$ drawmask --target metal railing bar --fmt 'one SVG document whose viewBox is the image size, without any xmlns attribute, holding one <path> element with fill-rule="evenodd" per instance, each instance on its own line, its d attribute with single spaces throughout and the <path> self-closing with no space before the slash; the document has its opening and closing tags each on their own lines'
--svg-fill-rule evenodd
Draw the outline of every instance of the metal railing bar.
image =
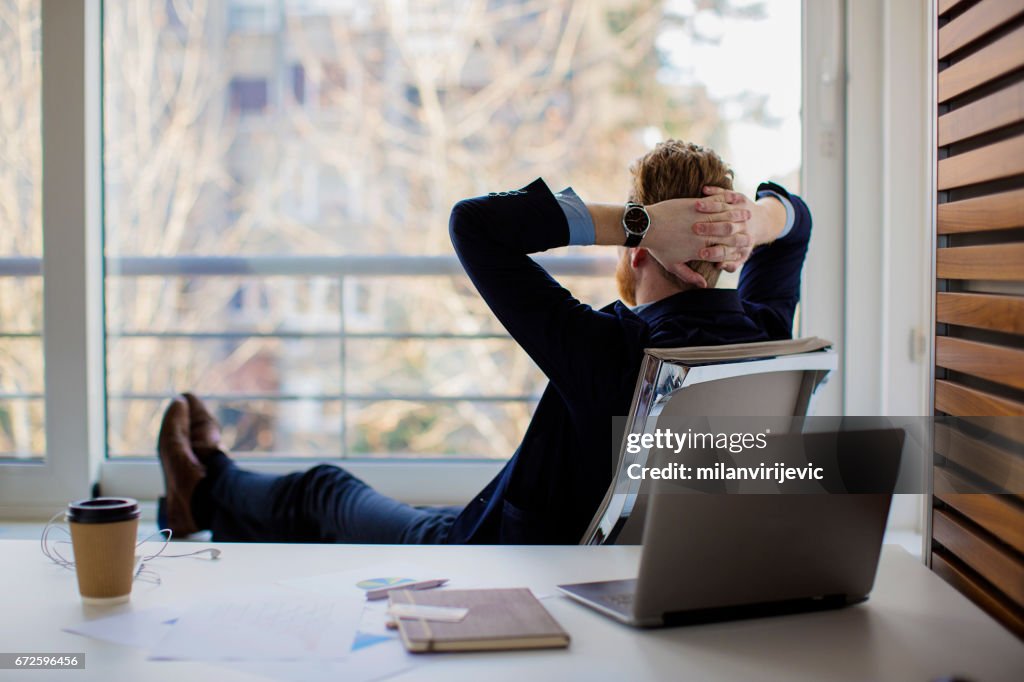
<svg viewBox="0 0 1024 682">
<path fill-rule="evenodd" d="M 33 277 L 42 275 L 42 259 L 38 257 L 0 257 L 0 277 Z"/>
<path fill-rule="evenodd" d="M 233 461 L 257 462 L 261 464 L 274 463 L 290 464 L 296 460 L 307 460 L 311 459 L 320 461 L 345 460 L 346 464 L 357 463 L 392 464 L 399 466 L 412 463 L 419 464 L 484 463 L 489 464 L 507 459 L 506 455 L 489 456 L 476 453 L 454 453 L 448 456 L 433 454 L 426 456 L 420 453 L 406 452 L 370 453 L 360 452 L 351 457 L 341 457 L 332 452 L 310 453 L 306 454 L 284 450 L 264 451 L 237 451 L 233 449 L 229 452 Z M 126 451 L 111 451 L 108 455 L 108 460 L 124 461 L 129 464 L 141 462 L 146 463 L 155 462 L 153 452 Z"/>
<path fill-rule="evenodd" d="M 109 338 L 153 338 L 214 340 L 223 339 L 275 338 L 288 339 L 322 339 L 331 340 L 343 338 L 342 334 L 337 331 L 277 331 L 263 332 L 255 331 L 227 331 L 223 332 L 209 331 L 194 332 L 180 331 L 161 332 L 139 331 L 120 332 L 108 331 Z M 376 332 L 351 332 L 344 334 L 344 338 L 373 340 L 511 340 L 507 333 L 462 334 L 450 333 Z"/>
<path fill-rule="evenodd" d="M 237 401 L 312 401 L 321 402 L 344 401 L 367 402 L 397 401 L 410 402 L 532 402 L 540 399 L 540 395 L 517 394 L 503 395 L 454 395 L 450 396 L 427 394 L 389 394 L 379 393 L 317 394 L 311 395 L 278 393 L 270 394 L 247 393 L 231 394 L 210 394 L 204 393 L 200 396 L 205 400 L 224 402 Z M 160 401 L 169 400 L 177 394 L 169 393 L 146 393 L 130 394 L 108 393 L 108 401 Z M 11 400 L 44 400 L 44 393 L 0 393 L 0 401 Z"/>
<path fill-rule="evenodd" d="M 273 256 L 258 255 L 254 256 L 227 256 L 107 257 L 107 277 L 192 276 L 361 276 L 366 277 L 461 276 L 465 273 L 455 255 L 416 256 L 386 255 L 351 255 L 321 256 L 317 255 Z M 615 257 L 597 256 L 564 255 L 560 256 L 540 256 L 535 259 L 553 275 L 600 276 L 614 272 L 616 261 Z M 34 257 L 2 257 L 0 261 L 0 276 L 13 277 L 38 276 L 42 274 L 42 259 Z"/>
<path fill-rule="evenodd" d="M 335 331 L 222 331 L 199 331 L 195 332 L 183 331 L 120 331 L 108 330 L 107 335 L 112 338 L 152 338 L 209 340 L 263 338 L 298 339 L 320 339 L 331 340 L 343 338 L 341 334 Z M 512 340 L 508 333 L 491 332 L 466 334 L 445 332 L 429 333 L 405 332 L 350 332 L 344 336 L 349 339 L 369 340 Z M 0 332 L 0 339 L 33 339 L 42 338 L 42 332 Z"/>
<path fill-rule="evenodd" d="M 531 402 L 540 400 L 540 395 L 515 394 L 505 395 L 453 395 L 361 393 L 315 394 L 310 395 L 278 393 L 269 394 L 249 393 L 227 394 L 198 393 L 203 400 L 216 402 L 245 401 L 263 401 L 274 402 L 297 401 L 332 402 L 383 402 L 390 401 L 413 402 Z M 129 394 L 108 392 L 108 402 L 149 401 L 164 401 L 173 398 L 175 394 L 169 393 L 133 393 Z"/>
</svg>

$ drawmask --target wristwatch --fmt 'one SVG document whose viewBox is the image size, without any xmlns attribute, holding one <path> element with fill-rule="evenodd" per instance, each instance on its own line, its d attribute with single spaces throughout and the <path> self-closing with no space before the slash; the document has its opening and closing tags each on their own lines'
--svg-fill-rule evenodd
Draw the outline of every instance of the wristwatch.
<svg viewBox="0 0 1024 682">
<path fill-rule="evenodd" d="M 624 245 L 631 248 L 639 245 L 650 227 L 651 221 L 650 217 L 646 209 L 643 205 L 633 202 L 626 202 L 625 209 L 622 220 L 622 225 L 626 234 L 626 240 Z"/>
</svg>

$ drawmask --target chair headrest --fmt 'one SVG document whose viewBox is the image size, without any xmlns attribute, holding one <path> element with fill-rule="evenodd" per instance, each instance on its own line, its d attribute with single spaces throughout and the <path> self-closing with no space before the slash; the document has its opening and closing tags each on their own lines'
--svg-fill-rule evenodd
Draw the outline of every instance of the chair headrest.
<svg viewBox="0 0 1024 682">
<path fill-rule="evenodd" d="M 705 363 L 750 360 L 825 351 L 832 347 L 832 342 L 818 337 L 805 337 L 797 339 L 711 346 L 701 346 L 677 348 L 649 348 L 644 351 L 649 355 L 662 360 L 689 363 Z"/>
</svg>

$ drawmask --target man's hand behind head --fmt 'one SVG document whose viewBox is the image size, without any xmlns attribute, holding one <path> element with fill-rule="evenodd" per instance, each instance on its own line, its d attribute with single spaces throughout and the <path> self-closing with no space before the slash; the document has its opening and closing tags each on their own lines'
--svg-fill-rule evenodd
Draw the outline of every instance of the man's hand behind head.
<svg viewBox="0 0 1024 682">
<path fill-rule="evenodd" d="M 738 227 L 731 219 L 739 211 L 744 211 L 747 216 L 740 229 L 751 238 L 751 243 L 747 248 L 737 251 L 737 258 L 728 258 L 716 260 L 721 268 L 729 272 L 734 272 L 750 257 L 753 247 L 770 242 L 776 238 L 784 228 L 786 219 L 785 209 L 777 199 L 767 198 L 755 202 L 741 193 L 718 187 L 705 187 L 703 191 L 706 197 L 698 202 L 697 211 L 703 215 L 702 221 L 694 226 L 698 234 L 703 234 L 714 225 L 732 224 L 734 229 Z"/>
<path fill-rule="evenodd" d="M 706 279 L 686 264 L 697 259 L 736 267 L 748 258 L 754 242 L 746 232 L 746 221 L 752 217 L 749 205 L 731 206 L 721 197 L 699 199 L 689 198 L 670 199 L 646 206 L 651 219 L 651 225 L 643 244 L 667 270 L 689 284 L 702 288 L 707 286 Z M 743 195 L 731 192 L 744 199 Z"/>
</svg>

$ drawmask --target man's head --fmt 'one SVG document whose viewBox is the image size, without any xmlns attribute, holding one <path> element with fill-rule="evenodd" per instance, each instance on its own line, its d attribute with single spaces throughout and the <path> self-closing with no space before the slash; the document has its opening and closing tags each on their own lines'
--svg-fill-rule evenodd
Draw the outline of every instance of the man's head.
<svg viewBox="0 0 1024 682">
<path fill-rule="evenodd" d="M 640 158 L 631 166 L 632 186 L 628 200 L 647 205 L 675 198 L 694 198 L 703 196 L 702 187 L 715 186 L 732 189 L 733 172 L 714 151 L 696 144 L 674 140 L 668 140 L 658 144 L 655 148 Z M 616 273 L 620 296 L 628 305 L 636 305 L 638 286 L 656 292 L 663 291 L 673 293 L 694 288 L 668 271 L 643 248 L 624 249 Z M 720 272 L 714 263 L 703 261 L 691 261 L 686 264 L 704 277 L 710 288 L 716 285 Z"/>
</svg>

